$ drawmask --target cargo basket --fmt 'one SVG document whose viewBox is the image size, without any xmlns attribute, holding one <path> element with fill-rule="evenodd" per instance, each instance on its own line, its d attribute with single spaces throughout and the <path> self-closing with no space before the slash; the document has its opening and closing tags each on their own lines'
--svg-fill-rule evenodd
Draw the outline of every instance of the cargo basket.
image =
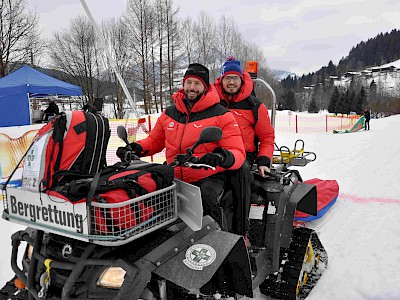
<svg viewBox="0 0 400 300">
<path fill-rule="evenodd" d="M 118 203 L 103 203 L 92 201 L 89 206 L 85 203 L 75 203 L 43 193 L 24 189 L 17 186 L 8 186 L 3 189 L 3 219 L 30 227 L 106 246 L 120 245 L 125 244 L 175 221 L 178 217 L 176 185 L 174 181 L 171 186 L 152 192 L 142 196 Z"/>
</svg>

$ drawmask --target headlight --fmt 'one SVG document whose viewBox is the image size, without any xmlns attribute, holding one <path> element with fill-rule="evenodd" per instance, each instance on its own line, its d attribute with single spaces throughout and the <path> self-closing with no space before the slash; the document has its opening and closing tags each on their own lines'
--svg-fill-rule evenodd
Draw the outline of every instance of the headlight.
<svg viewBox="0 0 400 300">
<path fill-rule="evenodd" d="M 125 278 L 126 271 L 120 267 L 109 267 L 102 272 L 97 282 L 97 285 L 102 287 L 116 289 L 120 289 L 124 281 L 124 276 Z"/>
</svg>

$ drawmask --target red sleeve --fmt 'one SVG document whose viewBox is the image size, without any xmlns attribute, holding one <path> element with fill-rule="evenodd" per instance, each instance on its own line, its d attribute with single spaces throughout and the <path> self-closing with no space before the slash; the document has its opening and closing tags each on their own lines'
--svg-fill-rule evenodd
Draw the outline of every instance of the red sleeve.
<svg viewBox="0 0 400 300">
<path fill-rule="evenodd" d="M 151 131 L 148 137 L 139 141 L 136 142 L 141 145 L 143 149 L 143 153 L 145 153 L 145 156 L 150 156 L 160 152 L 165 148 L 165 134 L 164 130 L 163 121 L 165 118 L 165 116 L 164 111 L 159 118 L 158 118 L 154 127 Z"/>
<path fill-rule="evenodd" d="M 266 156 L 271 160 L 273 155 L 274 147 L 274 142 L 275 136 L 274 129 L 272 126 L 267 108 L 264 104 L 260 104 L 258 111 L 258 120 L 254 129 L 255 133 L 258 138 L 260 144 L 259 145 L 258 157 L 262 156 Z"/>
<path fill-rule="evenodd" d="M 246 154 L 241 134 L 239 127 L 235 118 L 231 112 L 228 112 L 221 116 L 220 122 L 220 126 L 222 130 L 223 134 L 222 139 L 218 142 L 219 146 L 231 152 L 235 159 L 234 164 L 227 170 L 234 170 L 240 168 L 244 162 L 246 158 Z"/>
</svg>

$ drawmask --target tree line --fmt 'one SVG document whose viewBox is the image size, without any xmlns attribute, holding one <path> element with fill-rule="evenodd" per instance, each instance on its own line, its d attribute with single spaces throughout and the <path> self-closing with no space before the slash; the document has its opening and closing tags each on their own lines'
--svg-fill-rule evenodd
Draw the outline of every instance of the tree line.
<svg viewBox="0 0 400 300">
<path fill-rule="evenodd" d="M 325 66 L 318 71 L 297 77 L 289 76 L 281 81 L 282 86 L 284 91 L 278 106 L 283 109 L 300 110 L 312 112 L 322 110 L 327 110 L 333 113 L 346 113 L 350 111 L 359 112 L 361 107 L 349 107 L 349 101 L 355 105 L 354 95 L 360 94 L 363 86 L 363 92 L 362 95 L 364 108 L 368 107 L 377 113 L 400 113 L 400 86 L 397 86 L 389 92 L 382 82 L 377 82 L 373 81 L 369 86 L 364 86 L 363 79 L 358 77 L 348 78 L 348 84 L 344 87 L 336 89 L 334 82 L 335 78 L 340 79 L 342 75 L 349 71 L 361 71 L 368 67 L 377 66 L 394 61 L 400 58 L 400 31 L 395 29 L 388 33 L 381 33 L 365 42 L 361 42 L 351 49 L 348 56 L 340 60 L 337 66 L 331 61 Z"/>
<path fill-rule="evenodd" d="M 100 24 L 101 32 L 110 48 L 113 59 L 116 63 L 116 68 L 123 78 L 134 97 L 143 101 L 143 109 L 146 114 L 163 110 L 170 102 L 170 97 L 180 85 L 184 70 L 191 62 L 199 62 L 211 69 L 210 78 L 211 83 L 219 76 L 220 68 L 228 55 L 233 55 L 244 64 L 248 60 L 257 60 L 261 67 L 261 72 L 265 75 L 270 72 L 266 67 L 266 59 L 260 48 L 253 43 L 246 41 L 240 33 L 234 20 L 224 16 L 217 20 L 202 10 L 196 20 L 190 18 L 180 19 L 173 0 L 128 0 L 126 9 L 120 18 L 108 19 Z M 87 17 L 82 15 L 72 18 L 67 28 L 55 33 L 47 40 L 41 38 L 38 32 L 38 14 L 27 11 L 25 0 L 0 0 L 2 4 L 2 30 L 16 28 L 8 34 L 17 38 L 18 45 L 0 46 L 0 56 L 4 52 L 14 53 L 8 58 L 3 58 L 0 67 L 2 76 L 13 70 L 15 62 L 22 63 L 39 64 L 39 58 L 46 54 L 49 58 L 48 66 L 68 75 L 68 81 L 82 87 L 85 100 L 92 103 L 95 98 L 111 95 L 114 105 L 115 117 L 122 119 L 125 115 L 125 96 L 121 87 L 102 48 L 94 27 Z M 35 37 L 37 43 L 45 46 L 36 48 L 24 46 Z M 24 35 L 16 33 L 17 28 L 23 28 Z M 17 14 L 19 18 L 18 23 L 11 15 Z"/>
<path fill-rule="evenodd" d="M 349 68 L 366 66 L 371 63 L 383 63 L 400 57 L 400 31 L 394 30 L 390 33 L 381 34 L 374 38 L 359 44 L 336 66 L 331 61 L 319 71 L 298 77 L 288 77 L 278 82 L 266 64 L 266 57 L 256 44 L 248 41 L 241 35 L 234 19 L 223 16 L 218 20 L 201 10 L 197 19 L 188 18 L 182 19 L 178 16 L 179 10 L 174 4 L 173 0 L 128 0 L 126 8 L 121 17 L 105 20 L 100 24 L 101 32 L 109 46 L 118 71 L 124 79 L 131 94 L 135 99 L 139 100 L 145 113 L 161 112 L 170 102 L 171 96 L 180 86 L 183 73 L 189 63 L 199 62 L 210 68 L 210 81 L 213 82 L 219 75 L 220 69 L 227 56 L 232 55 L 241 61 L 243 69 L 247 60 L 257 60 L 259 64 L 259 76 L 268 82 L 276 92 L 278 109 L 285 109 L 314 112 L 325 109 L 335 113 L 349 110 L 336 105 L 337 103 L 348 102 L 353 96 L 361 93 L 361 86 L 355 81 L 348 89 L 349 95 L 346 99 L 346 91 L 339 90 L 339 100 L 332 106 L 332 99 L 338 96 L 331 75 L 342 73 Z M 0 0 L 1 23 L 0 28 L 0 77 L 7 74 L 25 62 L 34 66 L 46 66 L 63 74 L 59 79 L 67 81 L 82 87 L 85 102 L 92 102 L 97 98 L 109 97 L 114 106 L 115 118 L 126 118 L 125 94 L 113 71 L 95 30 L 86 16 L 82 15 L 73 18 L 63 30 L 56 32 L 49 38 L 43 38 L 38 29 L 38 13 L 26 10 L 26 0 Z M 368 87 L 364 91 L 366 98 L 364 105 L 369 104 L 379 110 L 389 109 L 393 111 L 399 110 L 398 99 L 388 98 L 380 86 L 374 90 Z M 263 100 L 266 96 L 265 91 L 258 89 L 256 94 Z"/>
</svg>

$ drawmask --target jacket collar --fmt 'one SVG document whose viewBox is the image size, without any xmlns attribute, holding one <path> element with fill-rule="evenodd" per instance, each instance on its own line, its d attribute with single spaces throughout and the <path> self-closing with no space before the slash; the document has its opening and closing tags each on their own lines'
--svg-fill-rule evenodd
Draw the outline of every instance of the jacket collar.
<svg viewBox="0 0 400 300">
<path fill-rule="evenodd" d="M 214 86 L 210 84 L 209 89 L 193 106 L 190 112 L 192 113 L 194 112 L 198 112 L 203 111 L 208 108 L 218 103 L 220 103 L 220 99 L 218 94 Z M 176 106 L 178 110 L 186 114 L 190 114 L 185 104 L 185 96 L 183 88 L 182 88 L 172 95 L 172 97 Z"/>
</svg>

